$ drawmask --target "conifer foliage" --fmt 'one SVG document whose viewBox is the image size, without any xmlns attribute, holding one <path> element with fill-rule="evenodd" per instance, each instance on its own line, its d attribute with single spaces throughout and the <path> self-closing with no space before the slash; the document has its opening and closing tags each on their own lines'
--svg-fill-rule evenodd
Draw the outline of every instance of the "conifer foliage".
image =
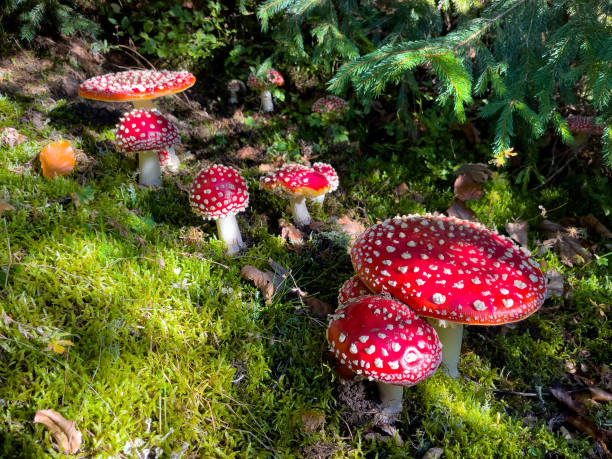
<svg viewBox="0 0 612 459">
<path fill-rule="evenodd" d="M 331 92 L 342 93 L 350 87 L 366 102 L 379 95 L 407 87 L 417 91 L 415 72 L 418 68 L 427 70 L 437 88 L 437 102 L 451 105 L 458 120 L 464 120 L 467 107 L 495 123 L 494 154 L 499 164 L 518 138 L 527 143 L 543 134 L 547 128 L 553 127 L 566 143 L 573 140 L 564 116 L 572 106 L 583 114 L 596 116 L 596 122 L 603 126 L 604 155 L 610 156 L 612 111 L 612 4 L 607 0 L 503 0 L 491 2 L 445 0 L 437 1 L 383 0 L 266 0 L 259 8 L 258 15 L 265 31 L 273 18 L 279 19 L 275 25 L 276 37 L 285 41 L 295 55 L 310 55 L 313 62 L 332 68 L 338 63 L 343 63 L 329 84 Z M 406 99 L 398 96 L 400 104 Z"/>
</svg>

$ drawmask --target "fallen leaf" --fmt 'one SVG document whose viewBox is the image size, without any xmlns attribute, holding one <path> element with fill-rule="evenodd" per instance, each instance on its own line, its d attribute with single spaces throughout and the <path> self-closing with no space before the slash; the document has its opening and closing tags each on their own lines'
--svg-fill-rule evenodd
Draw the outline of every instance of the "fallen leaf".
<svg viewBox="0 0 612 459">
<path fill-rule="evenodd" d="M 441 458 L 445 451 L 441 448 L 436 447 L 434 448 L 430 448 L 425 454 L 422 459 L 437 459 Z"/>
<path fill-rule="evenodd" d="M 2 216 L 5 211 L 9 211 L 14 210 L 16 209 L 14 207 L 3 200 L 0 200 L 0 216 Z"/>
<path fill-rule="evenodd" d="M 305 431 L 311 433 L 316 431 L 320 429 L 324 426 L 325 420 L 325 416 L 322 412 L 314 410 L 310 410 L 305 412 L 301 414 L 301 420 Z"/>
<path fill-rule="evenodd" d="M 480 184 L 476 182 L 467 174 L 460 174 L 456 179 L 454 183 L 454 194 L 458 200 L 464 201 L 480 199 L 484 193 Z"/>
<path fill-rule="evenodd" d="M 576 413 L 580 415 L 585 415 L 587 412 L 586 406 L 582 403 L 572 398 L 568 391 L 558 388 L 551 388 L 550 391 L 553 396 L 567 407 Z"/>
<path fill-rule="evenodd" d="M 467 207 L 464 202 L 458 199 L 454 199 L 452 204 L 446 212 L 448 216 L 454 217 L 467 220 L 477 221 L 477 217 L 474 211 Z"/>
<path fill-rule="evenodd" d="M 331 305 L 315 297 L 309 296 L 303 298 L 304 303 L 309 306 L 311 310 L 316 317 L 322 318 L 326 317 L 333 312 Z"/>
<path fill-rule="evenodd" d="M 14 147 L 26 141 L 27 137 L 21 134 L 14 128 L 10 127 L 5 127 L 0 134 L 0 144 L 10 147 Z"/>
<path fill-rule="evenodd" d="M 340 226 L 340 230 L 347 235 L 353 240 L 363 232 L 365 231 L 365 227 L 357 221 L 352 219 L 345 215 L 337 220 L 336 223 Z"/>
<path fill-rule="evenodd" d="M 464 163 L 455 172 L 457 176 L 464 174 L 468 176 L 472 181 L 476 183 L 483 184 L 487 182 L 493 175 L 493 171 L 490 170 L 487 164 L 483 163 Z"/>
<path fill-rule="evenodd" d="M 260 290 L 267 304 L 270 302 L 274 294 L 274 281 L 273 283 L 274 273 L 267 270 L 264 272 L 250 265 L 245 265 L 241 270 L 241 275 L 248 280 L 252 281 L 256 287 Z"/>
<path fill-rule="evenodd" d="M 248 160 L 254 160 L 258 159 L 260 152 L 260 150 L 251 146 L 244 146 L 236 151 L 236 155 L 239 159 Z"/>
<path fill-rule="evenodd" d="M 402 182 L 402 183 L 394 188 L 394 194 L 397 196 L 401 196 L 406 193 L 409 189 L 409 188 L 405 182 Z"/>
<path fill-rule="evenodd" d="M 528 243 L 528 235 L 527 237 L 528 223 L 525 221 L 515 221 L 513 222 L 508 222 L 505 226 L 506 230 L 512 239 L 519 243 L 521 246 L 526 248 Z"/>
<path fill-rule="evenodd" d="M 588 388 L 591 394 L 591 399 L 596 401 L 611 402 L 612 400 L 612 393 L 609 392 L 604 390 L 597 387 L 590 387 Z"/>
<path fill-rule="evenodd" d="M 304 241 L 304 234 L 291 223 L 283 219 L 279 219 L 279 224 L 281 228 L 281 237 L 285 240 L 296 246 L 302 245 Z"/>
<path fill-rule="evenodd" d="M 258 167 L 258 171 L 261 173 L 266 173 L 274 169 L 274 166 L 270 164 L 260 164 Z"/>
<path fill-rule="evenodd" d="M 563 225 L 569 225 L 582 227 L 586 228 L 587 232 L 593 235 L 598 235 L 602 236 L 606 238 L 612 238 L 612 232 L 595 217 L 591 214 L 588 215 L 574 218 L 563 219 Z"/>
<path fill-rule="evenodd" d="M 546 283 L 546 298 L 549 298 L 553 296 L 557 296 L 559 297 L 563 296 L 564 290 L 564 280 L 563 275 L 553 268 L 544 272 Z"/>
<path fill-rule="evenodd" d="M 580 416 L 566 416 L 566 421 L 580 431 L 589 435 L 598 441 L 605 451 L 607 456 L 610 454 L 607 448 L 606 443 L 611 436 L 612 432 L 599 429 L 593 422 L 584 418 Z"/>
<path fill-rule="evenodd" d="M 552 249 L 557 253 L 564 264 L 571 267 L 575 265 L 581 265 L 591 260 L 592 256 L 590 252 L 582 246 L 576 238 L 560 234 L 558 236 L 544 241 L 540 244 L 543 249 Z"/>
<path fill-rule="evenodd" d="M 68 349 L 72 346 L 74 345 L 74 343 L 68 340 L 56 340 L 54 339 L 49 342 L 47 349 L 47 351 L 52 351 L 58 354 L 62 354 Z"/>
<path fill-rule="evenodd" d="M 79 451 L 82 441 L 82 435 L 80 431 L 75 428 L 75 421 L 70 421 L 66 419 L 59 413 L 53 410 L 38 410 L 35 415 L 34 419 L 34 423 L 41 423 L 48 429 L 60 448 L 64 453 L 75 454 Z"/>
</svg>

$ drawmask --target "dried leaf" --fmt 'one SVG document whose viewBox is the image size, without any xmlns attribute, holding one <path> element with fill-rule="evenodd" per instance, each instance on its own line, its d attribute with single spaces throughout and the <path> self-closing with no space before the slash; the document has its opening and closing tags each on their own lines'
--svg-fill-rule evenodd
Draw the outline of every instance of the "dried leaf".
<svg viewBox="0 0 612 459">
<path fill-rule="evenodd" d="M 562 389 L 558 388 L 551 388 L 550 391 L 553 396 L 559 401 L 565 405 L 573 411 L 580 415 L 585 415 L 587 412 L 586 406 L 582 403 L 573 399 L 570 394 L 566 391 Z"/>
<path fill-rule="evenodd" d="M 283 219 L 279 219 L 279 224 L 281 228 L 281 237 L 296 246 L 302 245 L 304 241 L 304 234 L 291 223 Z"/>
<path fill-rule="evenodd" d="M 604 431 L 600 429 L 591 421 L 584 418 L 580 416 L 566 416 L 566 421 L 582 432 L 589 435 L 601 443 L 605 450 L 607 455 L 609 455 L 609 451 L 607 450 L 606 443 L 611 435 L 611 431 Z"/>
<path fill-rule="evenodd" d="M 245 265 L 241 270 L 241 275 L 248 280 L 252 281 L 257 288 L 261 291 L 266 302 L 269 304 L 274 294 L 274 273 L 267 270 L 264 272 L 250 265 Z"/>
<path fill-rule="evenodd" d="M 562 262 L 568 266 L 581 265 L 591 260 L 592 256 L 590 252 L 581 245 L 577 239 L 566 235 L 559 234 L 557 237 L 543 241 L 540 245 L 546 249 L 552 249 L 558 254 Z"/>
<path fill-rule="evenodd" d="M 346 215 L 339 219 L 335 222 L 340 226 L 340 230 L 347 235 L 353 240 L 358 236 L 364 231 L 365 231 L 365 227 L 357 221 L 351 219 Z"/>
<path fill-rule="evenodd" d="M 325 318 L 326 317 L 333 312 L 331 305 L 315 297 L 309 297 L 303 298 L 304 303 L 309 306 L 314 316 L 321 318 Z"/>
<path fill-rule="evenodd" d="M 480 199 L 484 193 L 480 184 L 476 182 L 467 174 L 460 174 L 456 179 L 454 183 L 454 194 L 458 200 L 464 201 Z"/>
<path fill-rule="evenodd" d="M 320 429 L 324 426 L 325 420 L 325 416 L 322 412 L 314 410 L 310 410 L 302 413 L 301 418 L 305 431 L 310 433 L 316 431 Z"/>
<path fill-rule="evenodd" d="M 66 419 L 59 413 L 53 410 L 38 410 L 35 415 L 34 419 L 34 423 L 41 423 L 48 429 L 59 446 L 63 453 L 76 454 L 80 448 L 82 441 L 82 435 L 80 431 L 75 428 L 75 421 L 70 421 Z"/>
<path fill-rule="evenodd" d="M 505 226 L 506 230 L 512 239 L 518 242 L 521 246 L 526 248 L 528 243 L 528 237 L 527 233 L 528 229 L 528 223 L 525 221 L 517 221 L 513 222 L 508 222 Z"/>
<path fill-rule="evenodd" d="M 477 221 L 477 217 L 474 211 L 467 207 L 464 202 L 458 199 L 454 199 L 452 204 L 446 212 L 449 216 L 463 219 L 468 220 Z"/>
<path fill-rule="evenodd" d="M 405 182 L 402 182 L 401 184 L 394 188 L 394 194 L 397 196 L 401 196 L 406 193 L 409 189 L 409 188 Z"/>
<path fill-rule="evenodd" d="M 464 174 L 468 176 L 472 181 L 479 184 L 483 184 L 487 182 L 493 175 L 493 171 L 490 170 L 487 164 L 483 163 L 464 163 L 455 172 L 457 176 Z"/>
<path fill-rule="evenodd" d="M 0 134 L 0 144 L 9 147 L 14 147 L 26 141 L 27 137 L 21 134 L 14 128 L 10 127 L 5 127 Z"/>
<path fill-rule="evenodd" d="M 588 215 L 564 220 L 564 223 L 568 223 L 573 225 L 586 228 L 587 232 L 593 235 L 599 235 L 609 239 L 612 238 L 612 232 L 595 217 L 591 214 Z"/>
<path fill-rule="evenodd" d="M 239 159 L 248 160 L 257 160 L 260 154 L 260 150 L 251 146 L 248 146 L 248 145 L 243 147 L 236 151 L 236 155 Z"/>
<path fill-rule="evenodd" d="M 545 272 L 546 286 L 546 299 L 552 296 L 556 296 L 560 297 L 563 296 L 564 290 L 564 278 L 558 271 L 554 269 L 550 269 Z"/>
<path fill-rule="evenodd" d="M 611 402 L 612 400 L 612 393 L 609 392 L 604 390 L 597 387 L 590 387 L 588 388 L 591 394 L 591 399 L 595 401 Z"/>
<path fill-rule="evenodd" d="M 425 454 L 422 459 L 437 459 L 441 458 L 445 451 L 441 448 L 436 447 L 434 448 L 430 448 Z"/>
<path fill-rule="evenodd" d="M 5 211 L 9 211 L 14 210 L 16 209 L 14 207 L 3 200 L 0 200 L 0 216 L 2 216 Z"/>
<path fill-rule="evenodd" d="M 47 349 L 47 351 L 52 351 L 58 354 L 62 354 L 68 349 L 72 346 L 74 345 L 74 343 L 68 340 L 56 340 L 54 339 L 49 342 Z"/>
</svg>

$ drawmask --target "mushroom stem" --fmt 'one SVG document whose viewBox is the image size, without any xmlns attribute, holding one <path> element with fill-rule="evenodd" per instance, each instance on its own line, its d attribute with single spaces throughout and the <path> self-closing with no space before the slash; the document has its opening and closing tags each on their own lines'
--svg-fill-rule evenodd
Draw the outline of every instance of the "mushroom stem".
<svg viewBox="0 0 612 459">
<path fill-rule="evenodd" d="M 377 385 L 384 413 L 391 417 L 398 415 L 403 410 L 403 386 L 387 384 L 388 383 L 378 382 Z"/>
<path fill-rule="evenodd" d="M 174 146 L 171 146 L 167 148 L 167 149 L 169 156 L 168 162 L 167 162 L 166 166 L 169 171 L 173 172 L 177 172 L 179 168 L 180 164 L 180 161 L 175 151 Z"/>
<path fill-rule="evenodd" d="M 234 104 L 238 104 L 238 89 L 234 90 L 230 90 L 229 92 L 230 96 L 228 100 L 229 105 Z"/>
<path fill-rule="evenodd" d="M 312 201 L 321 205 L 323 205 L 326 194 L 322 194 L 312 198 Z"/>
<path fill-rule="evenodd" d="M 147 186 L 161 186 L 161 171 L 157 152 L 153 151 L 145 151 L 139 153 L 139 174 L 140 172 L 139 184 Z"/>
<path fill-rule="evenodd" d="M 458 369 L 458 365 L 461 348 L 463 333 L 463 324 L 457 323 L 451 323 L 435 319 L 426 319 L 437 333 L 442 347 L 442 361 L 441 368 L 451 377 L 456 379 L 459 375 Z"/>
<path fill-rule="evenodd" d="M 265 89 L 263 90 L 262 90 L 260 94 L 261 100 L 261 108 L 262 112 L 272 112 L 274 109 L 271 92 L 269 90 Z"/>
<path fill-rule="evenodd" d="M 233 255 L 233 254 L 237 253 L 244 244 L 241 235 L 239 227 L 235 215 L 227 215 L 229 216 L 222 217 L 216 220 L 219 239 L 223 241 L 227 247 L 227 254 Z"/>
<path fill-rule="evenodd" d="M 298 196 L 292 196 L 290 199 L 291 210 L 294 218 L 294 222 L 299 226 L 305 226 L 311 224 L 311 219 L 308 211 L 306 205 L 306 200 L 304 196 L 296 195 Z"/>
<path fill-rule="evenodd" d="M 136 109 L 154 109 L 155 107 L 155 103 L 154 105 L 153 99 L 142 99 L 140 100 L 136 100 L 132 101 L 133 107 Z"/>
</svg>

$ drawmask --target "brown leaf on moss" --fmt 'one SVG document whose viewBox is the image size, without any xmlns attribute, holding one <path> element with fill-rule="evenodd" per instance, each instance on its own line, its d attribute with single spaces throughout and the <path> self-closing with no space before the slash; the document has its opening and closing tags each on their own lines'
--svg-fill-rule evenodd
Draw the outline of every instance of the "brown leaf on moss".
<svg viewBox="0 0 612 459">
<path fill-rule="evenodd" d="M 453 217 L 464 219 L 466 220 L 477 221 L 477 217 L 474 211 L 467 207 L 464 202 L 458 199 L 454 199 L 453 202 L 447 211 L 447 215 Z"/>
<path fill-rule="evenodd" d="M 460 174 L 456 179 L 454 183 L 454 194 L 458 200 L 464 201 L 480 199 L 484 193 L 480 184 L 476 182 L 467 174 Z"/>
<path fill-rule="evenodd" d="M 338 219 L 336 223 L 340 226 L 340 230 L 347 235 L 353 240 L 358 236 L 364 231 L 365 231 L 365 227 L 357 221 L 352 219 L 346 215 Z"/>
<path fill-rule="evenodd" d="M 568 266 L 580 265 L 584 264 L 592 259 L 591 253 L 585 248 L 584 248 L 576 238 L 566 235 L 559 234 L 557 237 L 546 240 L 541 243 L 541 246 L 546 249 L 554 250 L 558 255 L 563 263 Z"/>
<path fill-rule="evenodd" d="M 612 232 L 604 225 L 592 214 L 587 214 L 589 215 L 573 218 L 562 219 L 563 224 L 569 226 L 573 226 L 584 227 L 590 235 L 599 235 L 605 238 L 612 238 Z"/>
<path fill-rule="evenodd" d="M 567 407 L 576 413 L 580 415 L 585 415 L 587 412 L 586 406 L 581 402 L 573 399 L 569 392 L 559 388 L 551 388 L 550 391 L 553 396 Z"/>
<path fill-rule="evenodd" d="M 605 451 L 606 456 L 611 455 L 606 444 L 612 436 L 612 432 L 608 430 L 603 430 L 598 428 L 595 423 L 580 416 L 566 416 L 564 419 L 577 429 L 598 441 Z"/>
<path fill-rule="evenodd" d="M 468 177 L 474 182 L 479 184 L 483 184 L 487 182 L 493 175 L 493 171 L 490 170 L 487 164 L 483 163 L 465 163 L 460 166 L 456 172 L 455 172 L 457 176 L 464 174 Z"/>
<path fill-rule="evenodd" d="M 505 228 L 508 233 L 512 239 L 519 243 L 523 247 L 527 247 L 528 241 L 528 237 L 527 233 L 528 229 L 528 223 L 525 221 L 506 222 Z"/>
<path fill-rule="evenodd" d="M 331 305 L 315 297 L 309 296 L 303 298 L 304 303 L 310 308 L 314 316 L 320 318 L 324 318 L 333 312 Z"/>
<path fill-rule="evenodd" d="M 0 201 L 0 216 L 2 216 L 4 212 L 14 210 L 16 209 L 11 205 L 6 202 L 7 201 L 1 200 Z"/>
<path fill-rule="evenodd" d="M 394 194 L 397 196 L 401 196 L 406 193 L 409 189 L 409 188 L 405 182 L 402 182 L 402 183 L 394 188 Z"/>
<path fill-rule="evenodd" d="M 75 454 L 79 451 L 82 441 L 82 435 L 80 431 L 75 428 L 75 421 L 71 421 L 66 419 L 59 413 L 53 410 L 38 410 L 35 415 L 34 419 L 34 423 L 41 423 L 47 428 L 59 446 L 62 452 L 71 454 Z"/>
<path fill-rule="evenodd" d="M 0 134 L 0 144 L 11 148 L 21 144 L 27 140 L 27 137 L 21 134 L 14 128 L 10 127 L 5 127 Z"/>
<path fill-rule="evenodd" d="M 281 228 L 281 237 L 285 240 L 296 246 L 301 246 L 304 241 L 304 234 L 297 228 L 291 223 L 283 219 L 279 219 L 279 224 Z"/>
<path fill-rule="evenodd" d="M 268 270 L 262 271 L 251 265 L 245 265 L 241 270 L 241 274 L 244 278 L 253 282 L 256 287 L 260 290 L 267 304 L 269 304 L 274 294 L 274 273 Z"/>
<path fill-rule="evenodd" d="M 251 146 L 248 146 L 248 145 L 241 148 L 236 151 L 236 155 L 239 159 L 248 160 L 257 160 L 260 154 L 260 150 Z"/>
<path fill-rule="evenodd" d="M 325 416 L 322 412 L 314 410 L 310 410 L 305 412 L 301 416 L 301 420 L 305 431 L 311 433 L 317 431 L 323 427 L 325 422 Z"/>
</svg>

